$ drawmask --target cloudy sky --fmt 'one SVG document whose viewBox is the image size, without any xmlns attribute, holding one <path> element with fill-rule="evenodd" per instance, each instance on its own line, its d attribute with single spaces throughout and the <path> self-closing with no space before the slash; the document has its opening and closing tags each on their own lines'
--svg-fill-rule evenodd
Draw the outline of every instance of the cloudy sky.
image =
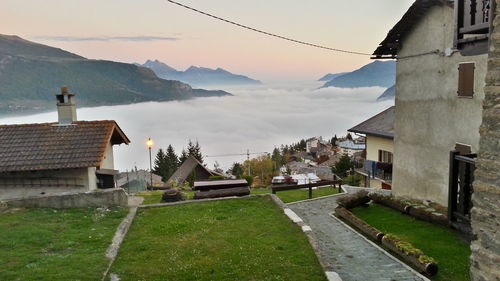
<svg viewBox="0 0 500 281">
<path fill-rule="evenodd" d="M 237 28 L 171 4 L 165 0 L 87 0 L 83 1 L 69 0 L 2 0 L 0 12 L 0 33 L 18 35 L 27 39 L 65 49 L 93 59 L 103 59 L 127 62 L 142 62 L 148 59 L 158 59 L 178 69 L 184 69 L 191 65 L 211 67 L 220 67 L 265 81 L 285 81 L 291 79 L 309 80 L 330 72 L 338 72 L 352 70 L 370 62 L 367 56 L 346 55 L 295 44 Z M 223 0 L 178 0 L 185 4 L 243 24 L 293 38 L 331 47 L 371 53 L 389 30 L 411 4 L 413 0 L 360 0 L 356 1 L 322 0 L 301 1 L 293 0 L 261 0 L 245 1 Z"/>
</svg>

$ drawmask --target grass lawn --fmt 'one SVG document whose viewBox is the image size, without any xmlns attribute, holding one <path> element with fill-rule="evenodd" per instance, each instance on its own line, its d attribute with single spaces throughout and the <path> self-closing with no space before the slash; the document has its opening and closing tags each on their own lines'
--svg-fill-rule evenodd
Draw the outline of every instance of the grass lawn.
<svg viewBox="0 0 500 281">
<path fill-rule="evenodd" d="M 117 259 L 110 272 L 118 274 L 122 281 L 135 280 L 257 280 L 261 281 L 270 280 L 304 281 L 326 280 L 322 269 L 306 237 L 297 226 L 290 221 L 268 196 L 236 200 L 206 202 L 140 210 L 122 246 Z"/>
<path fill-rule="evenodd" d="M 308 194 L 308 189 L 303 189 L 299 190 L 294 190 L 279 192 L 277 194 L 280 199 L 285 203 L 289 203 L 309 199 Z M 165 191 L 154 191 L 152 192 L 146 192 L 138 193 L 135 195 L 144 197 L 143 205 L 160 203 L 162 195 Z M 324 187 L 313 190 L 312 194 L 314 199 L 315 198 L 336 194 L 338 193 L 338 189 L 334 189 L 331 187 Z M 271 193 L 271 189 L 251 189 L 251 195 L 262 194 L 267 194 Z M 195 191 L 181 191 L 186 195 L 188 200 L 194 199 L 193 198 Z"/>
<path fill-rule="evenodd" d="M 113 209 L 109 211 L 97 211 L 94 207 L 84 209 L 61 210 L 47 209 L 36 209 L 22 210 L 0 215 L 0 280 L 100 280 L 108 264 L 105 253 L 119 224 L 127 213 L 127 209 Z"/>
<path fill-rule="evenodd" d="M 439 268 L 438 274 L 432 278 L 432 280 L 461 281 L 469 280 L 469 258 L 471 254 L 469 245 L 460 240 L 454 232 L 450 229 L 433 225 L 422 221 L 417 220 L 381 205 L 373 204 L 369 207 L 359 207 L 352 210 L 355 215 L 364 220 L 371 225 L 385 233 L 392 233 L 411 243 L 417 248 L 421 249 L 425 254 L 433 258 L 437 261 Z"/>
</svg>

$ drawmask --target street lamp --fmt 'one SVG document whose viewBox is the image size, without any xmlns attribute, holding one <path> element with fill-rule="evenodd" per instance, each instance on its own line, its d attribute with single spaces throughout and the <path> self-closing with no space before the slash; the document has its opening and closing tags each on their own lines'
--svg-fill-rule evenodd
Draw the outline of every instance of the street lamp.
<svg viewBox="0 0 500 281">
<path fill-rule="evenodd" d="M 150 185 L 152 190 L 153 185 L 152 172 L 152 160 L 151 151 L 153 144 L 153 142 L 151 138 L 149 138 L 146 143 L 149 151 L 150 173 Z"/>
</svg>

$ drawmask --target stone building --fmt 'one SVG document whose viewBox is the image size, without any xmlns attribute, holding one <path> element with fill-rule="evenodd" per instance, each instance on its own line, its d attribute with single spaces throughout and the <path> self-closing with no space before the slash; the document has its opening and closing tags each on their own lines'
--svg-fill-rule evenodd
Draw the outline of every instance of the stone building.
<svg viewBox="0 0 500 281">
<path fill-rule="evenodd" d="M 417 0 L 391 30 L 374 53 L 374 57 L 380 59 L 397 59 L 396 96 L 394 152 L 394 165 L 392 187 L 393 195 L 422 200 L 431 200 L 444 206 L 448 205 L 450 154 L 458 145 L 466 150 L 472 155 L 479 150 L 479 132 L 482 116 L 483 91 L 487 64 L 487 40 L 484 28 L 489 26 L 481 22 L 481 29 L 477 30 L 469 26 L 459 26 L 462 21 L 455 18 L 455 14 L 464 14 L 463 7 L 471 4 L 470 0 L 451 1 L 443 0 Z"/>
<path fill-rule="evenodd" d="M 473 281 L 481 281 L 500 280 L 500 162 L 500 16 L 500 0 L 495 0 L 490 4 L 494 7 L 493 22 L 493 28 L 491 33 L 490 48 L 488 56 L 488 68 L 486 78 L 486 85 L 484 89 L 485 97 L 483 104 L 482 124 L 479 131 L 480 135 L 479 152 L 475 176 L 472 215 L 472 226 L 477 239 L 472 244 L 471 274 Z"/>
<path fill-rule="evenodd" d="M 75 95 L 70 93 L 65 86 L 57 96 L 58 122 L 52 123 L 12 125 L 0 125 L 0 200 L 18 199 L 22 198 L 86 192 L 102 188 L 115 188 L 115 183 L 114 175 L 118 172 L 114 170 L 113 146 L 130 142 L 115 121 L 77 121 Z"/>
</svg>

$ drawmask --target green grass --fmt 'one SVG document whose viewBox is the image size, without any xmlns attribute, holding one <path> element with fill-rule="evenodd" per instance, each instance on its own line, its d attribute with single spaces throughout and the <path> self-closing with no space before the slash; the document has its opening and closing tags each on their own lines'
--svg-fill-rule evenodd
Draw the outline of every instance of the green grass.
<svg viewBox="0 0 500 281">
<path fill-rule="evenodd" d="M 279 192 L 278 191 L 276 195 L 285 203 L 289 203 L 309 199 L 308 194 L 308 189 L 301 189 L 299 190 L 294 190 Z M 146 192 L 138 193 L 135 195 L 144 197 L 144 205 L 160 203 L 162 195 L 165 191 L 154 191 L 152 192 Z M 331 187 L 324 187 L 313 190 L 312 194 L 314 199 L 315 198 L 336 194 L 338 193 L 338 189 L 334 189 Z M 271 189 L 251 189 L 251 194 L 254 195 L 263 194 L 267 194 L 271 193 Z M 181 191 L 186 195 L 188 200 L 194 199 L 193 198 L 195 191 Z"/>
<path fill-rule="evenodd" d="M 94 207 L 85 209 L 60 210 L 46 209 L 38 209 L 22 210 L 11 213 L 0 215 L 0 280 L 99 280 L 107 266 L 108 261 L 105 257 L 106 250 L 110 244 L 117 227 L 127 213 L 126 209 L 114 209 L 110 211 L 97 211 Z"/>
<path fill-rule="evenodd" d="M 268 280 L 307 281 L 325 280 L 323 271 L 306 237 L 297 225 L 293 224 L 273 202 L 270 197 L 259 197 L 246 199 L 198 203 L 140 210 L 119 253 L 117 260 L 110 272 L 118 274 L 123 281 L 134 280 L 255 280 L 263 281 Z"/>
<path fill-rule="evenodd" d="M 450 229 L 434 225 L 421 221 L 415 219 L 383 206 L 374 204 L 369 207 L 361 207 L 351 210 L 354 214 L 371 225 L 385 233 L 389 233 L 394 234 L 409 242 L 437 261 L 439 268 L 439 273 L 431 280 L 448 281 L 462 281 L 469 280 L 469 258 L 471 253 L 469 245 L 460 240 L 454 232 Z"/>
</svg>

